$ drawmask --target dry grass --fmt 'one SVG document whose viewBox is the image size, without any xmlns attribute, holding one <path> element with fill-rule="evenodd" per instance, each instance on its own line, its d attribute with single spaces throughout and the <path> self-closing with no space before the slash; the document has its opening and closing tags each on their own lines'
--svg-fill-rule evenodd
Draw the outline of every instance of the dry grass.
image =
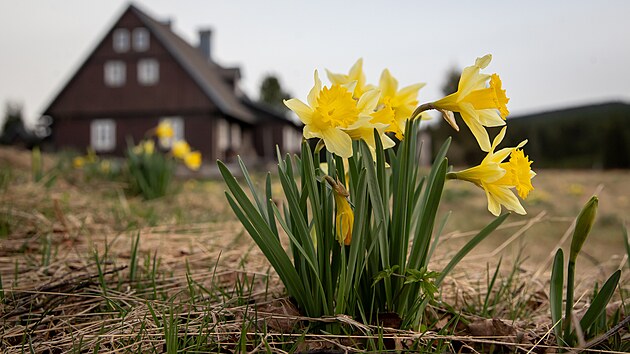
<svg viewBox="0 0 630 354">
<path fill-rule="evenodd" d="M 427 311 L 430 330 L 422 333 L 365 325 L 344 317 L 316 319 L 302 318 L 288 299 L 284 298 L 282 285 L 225 204 L 220 181 L 191 181 L 179 183 L 180 192 L 150 203 L 126 196 L 120 184 L 98 180 L 85 183 L 76 171 L 66 171 L 51 188 L 30 181 L 28 153 L 0 148 L 0 169 L 11 169 L 10 180 L 0 188 L 0 230 L 7 230 L 0 240 L 0 268 L 4 299 L 0 306 L 0 348 L 4 353 L 121 352 L 165 352 L 182 351 L 229 352 L 240 351 L 303 352 L 307 351 L 348 352 L 384 349 L 400 350 L 489 351 L 544 352 L 553 350 L 548 302 L 549 257 L 559 245 L 566 246 L 572 220 L 582 203 L 600 187 L 600 219 L 586 248 L 588 257 L 579 260 L 578 311 L 586 306 L 595 280 L 601 281 L 615 268 L 623 267 L 626 260 L 618 232 L 628 205 L 628 173 L 539 171 L 532 200 L 526 204 L 530 216 L 510 218 L 497 233 L 464 261 L 442 287 L 441 301 Z M 485 200 L 482 192 L 462 184 L 452 184 L 445 193 L 443 211 L 456 208 L 432 265 L 440 270 L 458 246 L 491 219 L 484 207 Z M 343 335 L 308 334 L 307 328 L 331 323 L 341 324 L 347 333 Z M 500 256 L 504 258 L 498 285 L 488 290 L 488 281 Z M 498 301 L 484 312 L 481 308 L 487 293 Z M 46 166 L 54 166 L 54 158 L 46 157 Z M 514 256 L 521 251 L 526 260 L 522 262 Z M 626 288 L 629 278 L 624 274 L 621 284 Z"/>
</svg>

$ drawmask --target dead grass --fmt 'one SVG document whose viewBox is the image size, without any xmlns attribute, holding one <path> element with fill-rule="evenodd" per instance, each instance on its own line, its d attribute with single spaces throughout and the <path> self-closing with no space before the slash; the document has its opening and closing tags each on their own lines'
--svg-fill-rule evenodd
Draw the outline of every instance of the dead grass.
<svg viewBox="0 0 630 354">
<path fill-rule="evenodd" d="M 179 193 L 149 202 L 125 196 L 123 184 L 99 181 L 84 183 L 76 171 L 66 170 L 51 188 L 29 181 L 28 153 L 0 148 L 0 169 L 11 169 L 9 182 L 0 189 L 0 227 L 7 230 L 0 240 L 0 273 L 4 299 L 0 305 L 0 347 L 4 353 L 121 352 L 164 352 L 185 351 L 228 352 L 240 351 L 301 352 L 320 350 L 333 353 L 391 349 L 403 351 L 437 350 L 470 352 L 489 351 L 539 352 L 554 351 L 548 304 L 549 257 L 558 246 L 567 246 L 572 219 L 588 196 L 600 188 L 600 219 L 586 248 L 588 257 L 578 260 L 578 311 L 586 306 L 595 281 L 602 281 L 615 269 L 625 266 L 621 238 L 616 235 L 628 206 L 628 172 L 539 171 L 531 201 L 527 202 L 528 217 L 512 217 L 444 282 L 440 300 L 426 312 L 431 329 L 423 333 L 364 325 L 346 317 L 314 319 L 301 317 L 289 300 L 284 298 L 282 285 L 225 204 L 220 181 L 191 181 L 179 183 Z M 485 208 L 485 198 L 482 192 L 462 184 L 450 184 L 445 193 L 443 211 L 457 208 L 443 236 L 432 266 L 439 270 L 458 247 L 491 219 Z M 308 334 L 308 327 L 324 327 L 330 323 L 342 324 L 345 335 Z M 490 290 L 487 283 L 500 257 L 504 257 L 499 284 Z M 487 294 L 496 301 L 482 317 L 480 308 Z M 47 166 L 54 166 L 54 157 L 45 156 Z M 621 285 L 627 288 L 628 276 L 624 273 Z M 522 251 L 525 261 L 521 262 L 514 256 Z"/>
</svg>

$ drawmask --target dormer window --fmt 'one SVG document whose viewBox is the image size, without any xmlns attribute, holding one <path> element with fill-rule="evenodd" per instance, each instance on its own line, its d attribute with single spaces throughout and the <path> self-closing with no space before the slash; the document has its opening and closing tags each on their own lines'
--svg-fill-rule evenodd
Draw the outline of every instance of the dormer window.
<svg viewBox="0 0 630 354">
<path fill-rule="evenodd" d="M 119 60 L 110 60 L 104 63 L 104 81 L 107 86 L 112 87 L 120 87 L 124 85 L 126 80 L 126 67 L 124 62 Z"/>
<path fill-rule="evenodd" d="M 115 52 L 119 53 L 128 52 L 130 45 L 130 37 L 128 29 L 118 28 L 113 33 L 113 48 Z"/>
<path fill-rule="evenodd" d="M 141 85 L 148 86 L 156 84 L 159 80 L 159 62 L 155 59 L 142 59 L 138 61 L 137 72 L 137 77 L 138 81 Z"/>
<path fill-rule="evenodd" d="M 132 45 L 134 50 L 138 52 L 142 52 L 149 49 L 149 33 L 147 29 L 142 27 L 140 28 L 135 28 L 133 31 L 133 41 Z"/>
</svg>

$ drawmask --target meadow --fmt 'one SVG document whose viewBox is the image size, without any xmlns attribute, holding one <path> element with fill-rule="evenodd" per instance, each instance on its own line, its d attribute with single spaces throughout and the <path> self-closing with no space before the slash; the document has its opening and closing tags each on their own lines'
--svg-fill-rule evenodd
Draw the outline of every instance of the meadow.
<svg viewBox="0 0 630 354">
<path fill-rule="evenodd" d="M 302 317 L 286 294 L 276 274 L 233 214 L 224 196 L 225 184 L 220 180 L 178 178 L 167 196 L 149 201 L 126 194 L 123 182 L 95 176 L 87 178 L 84 171 L 73 169 L 66 155 L 44 155 L 43 171 L 56 171 L 53 177 L 34 180 L 29 152 L 4 147 L 0 151 L 0 350 L 5 353 L 118 352 L 146 353 L 207 352 L 345 352 L 366 351 L 555 352 L 549 301 L 549 283 L 552 261 L 558 247 L 568 248 L 574 219 L 591 195 L 599 196 L 599 209 L 596 222 L 577 260 L 576 313 L 584 312 L 594 293 L 614 270 L 623 269 L 618 290 L 607 308 L 610 323 L 618 323 L 627 315 L 628 261 L 624 230 L 630 204 L 629 171 L 606 171 L 538 170 L 533 182 L 535 189 L 524 203 L 528 216 L 513 215 L 460 263 L 444 282 L 435 302 L 428 307 L 424 332 L 403 331 L 395 328 L 368 325 L 346 316 L 314 319 Z M 486 195 L 470 183 L 447 182 L 438 215 L 440 221 L 451 210 L 431 265 L 440 270 L 452 255 L 493 218 L 486 208 Z M 628 348 L 628 323 L 593 344 L 591 350 L 612 353 Z M 329 322 L 342 323 L 345 334 L 312 333 L 312 326 Z M 260 173 L 255 180 L 262 185 L 264 174 Z M 280 188 L 276 179 L 272 188 Z"/>
</svg>

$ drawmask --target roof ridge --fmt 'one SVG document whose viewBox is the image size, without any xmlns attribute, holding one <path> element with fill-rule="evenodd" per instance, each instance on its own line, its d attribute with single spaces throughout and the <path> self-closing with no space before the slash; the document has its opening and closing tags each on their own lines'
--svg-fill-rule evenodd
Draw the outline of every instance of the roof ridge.
<svg viewBox="0 0 630 354">
<path fill-rule="evenodd" d="M 167 25 L 156 20 L 144 12 L 134 5 L 130 4 L 129 9 L 135 12 L 136 14 L 152 33 L 199 86 L 202 90 L 217 106 L 223 113 L 230 116 L 248 123 L 255 123 L 255 116 L 241 102 L 234 92 L 224 83 L 218 70 L 228 70 L 212 60 L 207 60 L 198 50 L 185 40 L 178 35 Z"/>
</svg>

